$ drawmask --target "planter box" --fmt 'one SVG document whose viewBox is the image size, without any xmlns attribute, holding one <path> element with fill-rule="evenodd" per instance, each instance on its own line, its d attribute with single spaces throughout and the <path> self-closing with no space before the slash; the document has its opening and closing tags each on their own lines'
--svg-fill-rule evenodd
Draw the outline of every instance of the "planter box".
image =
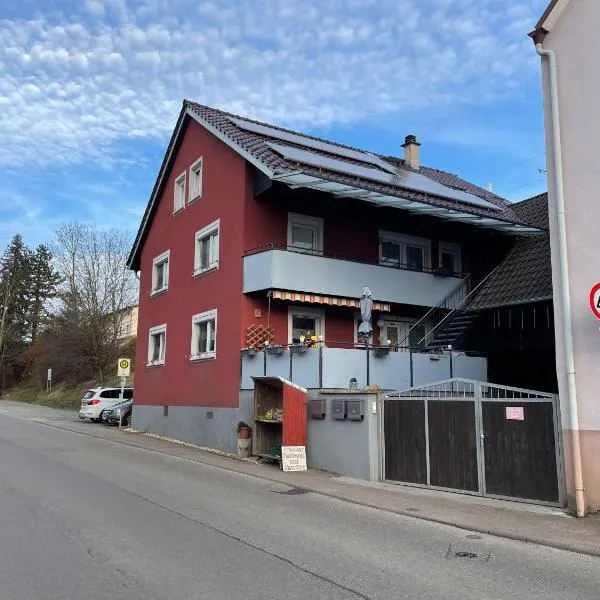
<svg viewBox="0 0 600 600">
<path fill-rule="evenodd" d="M 380 347 L 374 349 L 374 355 L 379 358 L 384 357 L 388 355 L 390 351 L 390 347 Z"/>
<path fill-rule="evenodd" d="M 243 349 L 240 351 L 242 355 L 249 357 L 253 357 L 256 356 L 257 350 L 253 348 L 249 348 L 247 349 Z"/>
<path fill-rule="evenodd" d="M 305 353 L 308 349 L 308 346 L 307 346 L 303 344 L 296 344 L 298 345 L 294 345 L 290 346 L 290 352 L 294 354 L 301 354 Z"/>
<path fill-rule="evenodd" d="M 277 355 L 282 355 L 284 352 L 284 347 L 282 346 L 268 346 L 266 350 L 268 354 Z"/>
</svg>

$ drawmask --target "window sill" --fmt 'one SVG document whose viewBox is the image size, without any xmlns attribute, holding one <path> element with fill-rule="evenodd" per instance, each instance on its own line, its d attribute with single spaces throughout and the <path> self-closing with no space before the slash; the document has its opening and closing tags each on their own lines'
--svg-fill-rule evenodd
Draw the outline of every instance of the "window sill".
<svg viewBox="0 0 600 600">
<path fill-rule="evenodd" d="M 148 362 L 146 363 L 146 367 L 160 367 L 165 365 L 165 361 L 164 360 L 162 361 Z"/>
<path fill-rule="evenodd" d="M 169 286 L 154 290 L 153 289 L 150 293 L 150 296 L 153 297 L 164 293 L 168 291 L 168 287 Z"/>
<path fill-rule="evenodd" d="M 216 359 L 216 353 L 206 353 L 208 354 L 197 355 L 193 355 L 189 357 L 190 362 L 199 362 L 208 360 L 212 360 Z"/>
<path fill-rule="evenodd" d="M 201 199 L 202 198 L 202 194 L 200 194 L 194 197 L 189 199 L 188 201 L 188 205 L 193 203 L 197 200 Z"/>
<path fill-rule="evenodd" d="M 215 262 L 215 264 L 203 269 L 195 269 L 193 272 L 193 277 L 199 277 L 216 270 L 219 268 L 219 264 Z"/>
<path fill-rule="evenodd" d="M 180 213 L 184 210 L 185 206 L 185 205 L 175 209 L 174 209 L 172 214 L 175 215 L 176 215 Z"/>
</svg>

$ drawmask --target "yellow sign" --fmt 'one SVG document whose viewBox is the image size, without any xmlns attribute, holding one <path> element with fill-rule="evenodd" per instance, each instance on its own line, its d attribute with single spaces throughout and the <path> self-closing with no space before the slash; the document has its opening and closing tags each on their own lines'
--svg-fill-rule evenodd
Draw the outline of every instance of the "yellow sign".
<svg viewBox="0 0 600 600">
<path fill-rule="evenodd" d="M 118 361 L 118 377 L 130 377 L 131 362 L 129 358 L 120 358 Z"/>
</svg>

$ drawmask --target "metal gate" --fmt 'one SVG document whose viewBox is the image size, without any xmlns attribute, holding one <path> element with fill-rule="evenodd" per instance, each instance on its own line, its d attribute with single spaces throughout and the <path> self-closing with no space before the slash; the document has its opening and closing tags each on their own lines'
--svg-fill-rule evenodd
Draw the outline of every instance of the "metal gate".
<svg viewBox="0 0 600 600">
<path fill-rule="evenodd" d="M 558 397 L 552 394 L 463 379 L 452 379 L 386 395 L 383 401 L 382 448 L 382 478 L 388 481 L 501 498 L 559 506 L 564 503 L 564 485 L 560 436 Z"/>
</svg>

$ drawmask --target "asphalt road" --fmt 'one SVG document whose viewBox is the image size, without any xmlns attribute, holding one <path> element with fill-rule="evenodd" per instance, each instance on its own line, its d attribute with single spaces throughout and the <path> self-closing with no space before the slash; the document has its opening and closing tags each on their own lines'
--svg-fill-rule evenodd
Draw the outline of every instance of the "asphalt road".
<svg viewBox="0 0 600 600">
<path fill-rule="evenodd" d="M 334 500 L 314 494 L 297 494 L 293 488 L 86 435 L 102 425 L 82 424 L 77 433 L 60 429 L 61 420 L 75 418 L 56 412 L 51 424 L 38 422 L 35 407 L 0 406 L 0 600 L 178 600 L 395 599 L 594 599 L 600 598 L 600 559 L 472 533 Z"/>
</svg>

